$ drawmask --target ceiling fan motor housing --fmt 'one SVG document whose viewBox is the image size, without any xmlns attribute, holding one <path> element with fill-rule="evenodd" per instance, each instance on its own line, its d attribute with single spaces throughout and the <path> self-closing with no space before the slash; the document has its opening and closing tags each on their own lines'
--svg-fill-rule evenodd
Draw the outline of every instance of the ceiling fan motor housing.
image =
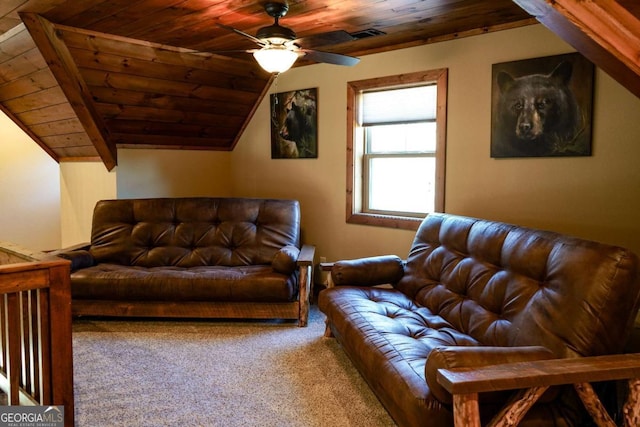
<svg viewBox="0 0 640 427">
<path fill-rule="evenodd" d="M 289 7 L 286 3 L 272 2 L 266 2 L 264 6 L 265 11 L 271 16 L 277 19 L 285 16 L 288 11 Z"/>
<path fill-rule="evenodd" d="M 244 50 L 248 53 L 252 53 L 262 68 L 269 72 L 280 73 L 289 69 L 300 55 L 304 55 L 310 61 L 340 65 L 352 66 L 358 63 L 360 59 L 344 55 L 305 48 L 298 45 L 298 40 L 294 31 L 289 28 L 279 25 L 279 19 L 286 15 L 289 9 L 287 3 L 277 2 L 265 2 L 264 7 L 267 14 L 274 18 L 274 24 L 260 28 L 255 37 L 240 30 L 220 24 L 217 24 L 251 40 L 259 45 L 261 49 Z M 318 35 L 322 45 L 341 43 L 355 39 L 345 31 L 335 31 Z"/>
<path fill-rule="evenodd" d="M 257 33 L 256 37 L 261 40 L 268 40 L 274 43 L 278 44 L 279 42 L 282 43 L 296 39 L 296 35 L 294 31 L 288 28 L 276 24 L 270 26 L 264 27 L 259 29 Z"/>
<path fill-rule="evenodd" d="M 267 2 L 264 6 L 266 12 L 275 19 L 275 23 L 273 25 L 261 28 L 257 32 L 256 37 L 261 40 L 267 40 L 275 44 L 282 44 L 287 41 L 296 40 L 296 35 L 294 31 L 288 28 L 280 26 L 278 22 L 279 18 L 285 16 L 289 9 L 287 4 L 275 2 Z"/>
</svg>

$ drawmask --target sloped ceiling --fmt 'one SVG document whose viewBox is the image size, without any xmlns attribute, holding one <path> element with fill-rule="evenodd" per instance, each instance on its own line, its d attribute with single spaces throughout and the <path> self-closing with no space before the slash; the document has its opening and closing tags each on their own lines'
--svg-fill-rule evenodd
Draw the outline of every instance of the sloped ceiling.
<svg viewBox="0 0 640 427">
<path fill-rule="evenodd" d="M 221 52 L 254 48 L 251 41 L 217 25 L 223 24 L 251 34 L 274 22 L 264 11 L 264 0 L 1 0 L 0 5 L 0 108 L 56 161 L 100 159 L 110 171 L 117 163 L 117 147 L 131 147 L 216 150 L 232 150 L 272 82 L 272 76 L 262 70 L 249 54 Z M 452 1 L 430 0 L 289 0 L 289 13 L 279 22 L 303 37 L 339 30 L 355 33 L 375 29 L 386 34 L 337 44 L 304 46 L 330 52 L 358 56 L 531 24 L 535 17 L 640 97 L 640 12 L 636 0 L 586 0 L 579 2 L 571 0 L 464 0 Z M 308 64 L 303 57 L 296 66 Z"/>
</svg>

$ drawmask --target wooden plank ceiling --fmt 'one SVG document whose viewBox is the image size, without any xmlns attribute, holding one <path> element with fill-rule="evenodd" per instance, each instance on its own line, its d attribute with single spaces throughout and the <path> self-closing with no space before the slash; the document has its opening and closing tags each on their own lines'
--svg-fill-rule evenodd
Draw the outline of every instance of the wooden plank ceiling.
<svg viewBox="0 0 640 427">
<path fill-rule="evenodd" d="M 255 36 L 259 28 L 273 24 L 273 19 L 264 12 L 264 0 L 1 0 L 0 5 L 0 108 L 56 161 L 100 159 L 110 171 L 117 163 L 117 147 L 221 150 L 232 150 L 272 81 L 272 76 L 261 69 L 249 54 L 225 52 L 255 48 L 252 41 L 216 24 L 223 24 Z M 593 61 L 602 66 L 640 96 L 638 45 L 630 50 L 620 44 L 622 39 L 640 37 L 640 9 L 635 0 L 587 0 L 580 2 L 569 0 L 456 0 L 290 0 L 288 14 L 279 21 L 303 38 L 338 30 L 354 34 L 376 30 L 384 34 L 336 44 L 325 42 L 304 46 L 335 53 L 358 56 L 536 23 L 533 16 L 571 43 Z M 584 14 L 586 6 L 606 3 L 604 17 L 621 22 L 625 31 L 622 37 L 598 39 L 589 29 L 594 19 Z M 569 11 L 567 3 L 583 5 Z M 308 64 L 303 57 L 296 66 Z M 615 9 L 611 14 L 607 9 L 611 4 Z"/>
</svg>

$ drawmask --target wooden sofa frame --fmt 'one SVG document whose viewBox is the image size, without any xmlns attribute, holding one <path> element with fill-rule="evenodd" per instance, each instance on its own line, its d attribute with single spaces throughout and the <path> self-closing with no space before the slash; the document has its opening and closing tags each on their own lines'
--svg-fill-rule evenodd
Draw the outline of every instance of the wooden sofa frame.
<svg viewBox="0 0 640 427">
<path fill-rule="evenodd" d="M 626 380 L 628 384 L 628 396 L 623 407 L 623 427 L 640 427 L 640 354 L 613 355 L 513 363 L 474 368 L 440 369 L 438 373 L 438 382 L 453 395 L 454 405 L 454 427 L 480 427 L 479 393 L 492 391 L 511 390 L 519 390 L 487 426 L 493 427 L 518 425 L 528 410 L 550 386 L 572 384 L 593 420 L 598 427 L 617 427 L 615 423 L 594 391 L 590 383 L 603 381 Z"/>
</svg>

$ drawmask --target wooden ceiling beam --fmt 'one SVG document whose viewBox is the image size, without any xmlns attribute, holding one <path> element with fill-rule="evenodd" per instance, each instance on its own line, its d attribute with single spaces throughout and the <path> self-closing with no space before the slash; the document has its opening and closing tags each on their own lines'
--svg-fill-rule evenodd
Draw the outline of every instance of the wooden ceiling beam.
<svg viewBox="0 0 640 427">
<path fill-rule="evenodd" d="M 21 17 L 52 72 L 73 108 L 107 169 L 112 170 L 117 164 L 117 152 L 116 145 L 110 141 L 108 129 L 104 124 L 93 103 L 90 92 L 79 71 L 68 49 L 62 40 L 58 37 L 56 28 L 52 23 L 39 15 L 32 13 L 20 13 Z"/>
<path fill-rule="evenodd" d="M 568 43 L 637 96 L 640 97 L 640 20 L 615 0 L 512 0 L 544 25 Z"/>
<path fill-rule="evenodd" d="M 23 113 L 32 117 L 41 115 L 44 104 L 38 104 L 39 109 L 30 111 L 24 110 L 20 113 L 7 106 L 5 102 L 31 96 L 33 94 L 58 85 L 48 69 L 46 63 L 38 51 L 25 26 L 21 22 L 19 25 L 0 35 L 0 61 L 3 69 L 0 73 L 0 100 L 2 104 L 0 108 L 8 117 L 34 141 L 56 162 L 60 162 L 59 155 L 43 141 L 40 134 L 28 123 L 22 120 Z"/>
</svg>

